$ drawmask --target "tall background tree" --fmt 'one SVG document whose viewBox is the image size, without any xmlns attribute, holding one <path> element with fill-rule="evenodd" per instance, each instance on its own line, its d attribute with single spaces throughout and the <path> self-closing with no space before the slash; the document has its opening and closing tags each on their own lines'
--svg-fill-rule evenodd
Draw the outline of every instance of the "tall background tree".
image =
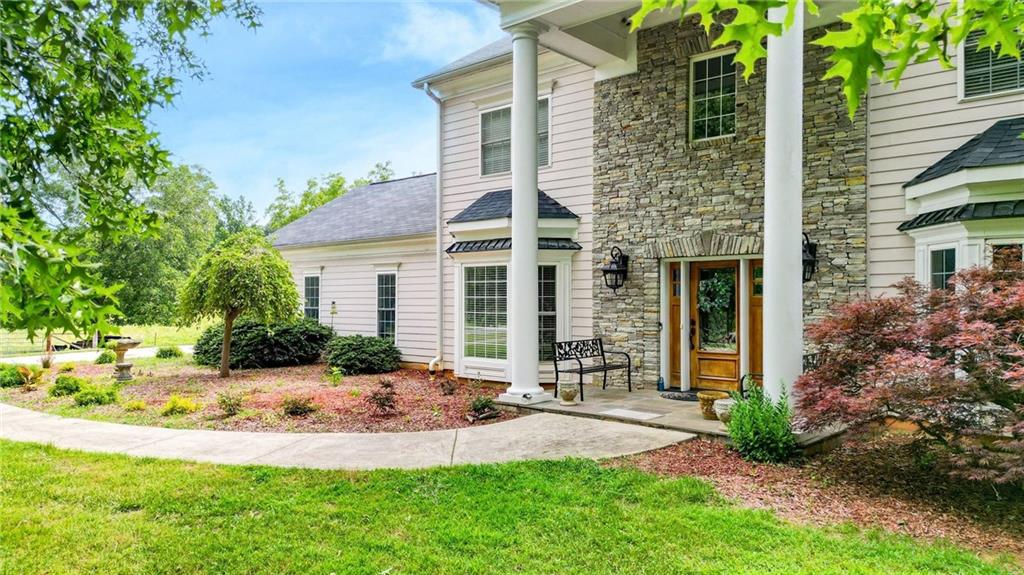
<svg viewBox="0 0 1024 575">
<path fill-rule="evenodd" d="M 214 244 L 218 221 L 218 204 L 220 199 L 216 194 L 216 186 L 206 171 L 198 167 L 176 166 L 157 178 L 153 186 L 135 194 L 147 208 L 161 216 L 161 229 L 158 235 L 131 235 L 114 240 L 100 236 L 95 238 L 93 259 L 100 264 L 99 275 L 107 285 L 123 285 L 118 294 L 120 310 L 126 323 L 149 325 L 154 324 L 169 325 L 174 319 L 177 291 L 199 259 Z"/>
<path fill-rule="evenodd" d="M 278 179 L 276 183 L 277 195 L 266 211 L 267 222 L 266 231 L 270 233 L 299 218 L 340 196 L 352 188 L 388 180 L 395 176 L 390 161 L 376 163 L 366 177 L 360 178 L 349 184 L 341 173 L 333 173 L 307 180 L 306 188 L 300 195 L 288 189 L 283 179 Z"/>
<path fill-rule="evenodd" d="M 153 107 L 169 104 L 176 94 L 177 79 L 182 73 L 201 78 L 205 70 L 188 46 L 189 35 L 206 34 L 213 19 L 222 15 L 237 19 L 245 26 L 257 27 L 259 10 L 247 0 L 139 0 L 131 2 L 105 2 L 46 0 L 6 0 L 0 10 L 0 264 L 0 327 L 28 330 L 30 334 L 66 330 L 77 333 L 107 326 L 107 317 L 116 311 L 116 290 L 106 284 L 73 235 L 47 225 L 41 191 L 55 181 L 69 182 L 85 228 L 103 239 L 115 242 L 126 236 L 155 234 L 159 227 L 159 216 L 136 197 L 137 189 L 151 187 L 168 164 L 167 154 L 145 122 Z"/>
<path fill-rule="evenodd" d="M 257 230 L 247 230 L 226 239 L 204 255 L 181 289 L 179 300 L 179 316 L 182 323 L 193 324 L 205 319 L 220 318 L 224 323 L 224 334 L 221 353 L 220 377 L 229 377 L 232 327 L 236 319 L 243 314 L 252 319 L 266 323 L 286 320 L 297 316 L 300 299 L 288 264 Z"/>
</svg>

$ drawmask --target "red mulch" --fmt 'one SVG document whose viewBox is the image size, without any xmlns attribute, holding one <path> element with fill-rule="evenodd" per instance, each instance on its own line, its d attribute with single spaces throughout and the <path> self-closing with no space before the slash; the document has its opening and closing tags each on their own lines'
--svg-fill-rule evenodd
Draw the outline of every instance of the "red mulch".
<svg viewBox="0 0 1024 575">
<path fill-rule="evenodd" d="M 919 538 L 948 540 L 988 555 L 1007 554 L 1024 563 L 1024 494 L 1021 489 L 960 481 L 915 463 L 909 455 L 909 438 L 885 436 L 872 439 L 852 439 L 829 453 L 786 465 L 751 464 L 721 443 L 698 440 L 614 461 L 610 465 L 630 465 L 645 471 L 668 476 L 691 476 L 711 481 L 722 495 L 748 507 L 771 510 L 790 520 L 818 525 L 849 523 L 868 528 L 876 527 Z"/>
<path fill-rule="evenodd" d="M 173 365 L 136 368 L 134 381 L 120 389 L 121 404 L 93 407 L 90 412 L 109 420 L 119 420 L 134 423 L 180 427 L 248 431 L 327 432 L 397 432 L 448 429 L 471 426 L 466 417 L 473 399 L 481 395 L 496 396 L 498 391 L 461 382 L 453 395 L 443 395 L 439 382 L 431 382 L 425 371 L 406 369 L 383 375 L 346 376 L 340 385 L 334 386 L 327 380 L 324 364 L 270 369 L 234 370 L 228 379 L 218 378 L 216 369 L 179 363 Z M 48 382 L 36 391 L 7 393 L 6 400 L 17 405 L 42 410 L 73 404 L 72 398 L 47 398 Z M 393 414 L 381 415 L 371 408 L 366 399 L 377 387 L 382 376 L 394 381 L 397 411 Z M 200 402 L 202 409 L 192 414 L 167 418 L 159 414 L 161 406 L 174 394 Z M 318 409 L 307 416 L 294 417 L 283 415 L 280 402 L 286 396 L 309 396 Z M 217 403 L 218 394 L 229 390 L 244 394 L 243 412 L 233 417 L 225 417 Z M 72 374 L 81 377 L 95 378 L 97 382 L 109 383 L 112 365 L 77 364 Z M 145 412 L 127 412 L 121 405 L 129 400 L 143 400 L 147 405 Z M 471 424 L 480 425 L 514 418 L 512 414 L 501 412 L 500 417 Z"/>
</svg>

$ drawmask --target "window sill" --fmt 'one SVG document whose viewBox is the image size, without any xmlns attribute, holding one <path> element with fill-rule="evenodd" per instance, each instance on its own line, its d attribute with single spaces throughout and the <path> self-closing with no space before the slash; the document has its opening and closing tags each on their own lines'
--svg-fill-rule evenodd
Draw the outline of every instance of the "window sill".
<svg viewBox="0 0 1024 575">
<path fill-rule="evenodd" d="M 497 179 L 510 176 L 512 173 L 511 169 L 507 171 L 495 173 L 487 174 L 480 173 L 480 178 L 485 179 Z M 553 166 L 550 162 L 549 164 L 543 165 L 538 166 L 538 172 L 542 172 L 548 170 Z"/>
<path fill-rule="evenodd" d="M 985 94 L 970 96 L 959 97 L 957 101 L 958 104 L 966 104 L 1009 96 L 1024 95 L 1024 88 L 1017 88 L 1015 89 Z"/>
<path fill-rule="evenodd" d="M 689 149 L 702 149 L 726 146 L 731 144 L 736 138 L 736 133 L 732 134 L 710 138 L 706 138 L 698 140 L 689 140 Z"/>
</svg>

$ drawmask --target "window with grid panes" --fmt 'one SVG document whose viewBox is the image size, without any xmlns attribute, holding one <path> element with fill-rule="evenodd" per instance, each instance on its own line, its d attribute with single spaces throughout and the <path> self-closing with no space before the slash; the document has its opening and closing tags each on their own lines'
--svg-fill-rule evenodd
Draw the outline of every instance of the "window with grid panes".
<svg viewBox="0 0 1024 575">
<path fill-rule="evenodd" d="M 379 273 L 377 277 L 377 336 L 394 340 L 396 325 L 396 273 Z"/>
<path fill-rule="evenodd" d="M 553 361 L 553 345 L 557 338 L 557 299 L 556 266 L 546 265 L 538 267 L 538 292 L 539 300 L 538 304 L 539 348 L 539 361 Z"/>
<path fill-rule="evenodd" d="M 699 140 L 735 134 L 736 110 L 735 102 L 736 86 L 736 71 L 733 52 L 719 55 L 694 59 L 691 64 L 691 93 L 690 110 L 691 140 Z"/>
<path fill-rule="evenodd" d="M 304 316 L 315 320 L 319 320 L 320 284 L 320 276 L 316 275 L 304 276 L 304 304 L 303 308 Z"/>
<path fill-rule="evenodd" d="M 949 280 L 956 273 L 956 252 L 955 248 L 931 250 L 930 259 L 930 285 L 932 289 L 947 289 Z"/>
<path fill-rule="evenodd" d="M 464 356 L 488 359 L 507 359 L 507 270 L 505 265 L 465 267 L 464 272 L 464 331 Z"/>
</svg>

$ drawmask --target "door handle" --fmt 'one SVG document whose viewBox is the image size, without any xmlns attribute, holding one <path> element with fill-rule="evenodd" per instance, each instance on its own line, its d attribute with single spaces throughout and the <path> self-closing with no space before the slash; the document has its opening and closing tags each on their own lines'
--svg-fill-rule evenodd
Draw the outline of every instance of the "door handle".
<svg viewBox="0 0 1024 575">
<path fill-rule="evenodd" d="M 695 343 L 694 339 L 696 335 L 696 320 L 692 319 L 690 321 L 689 340 L 690 348 L 691 350 L 695 349 Z"/>
</svg>

